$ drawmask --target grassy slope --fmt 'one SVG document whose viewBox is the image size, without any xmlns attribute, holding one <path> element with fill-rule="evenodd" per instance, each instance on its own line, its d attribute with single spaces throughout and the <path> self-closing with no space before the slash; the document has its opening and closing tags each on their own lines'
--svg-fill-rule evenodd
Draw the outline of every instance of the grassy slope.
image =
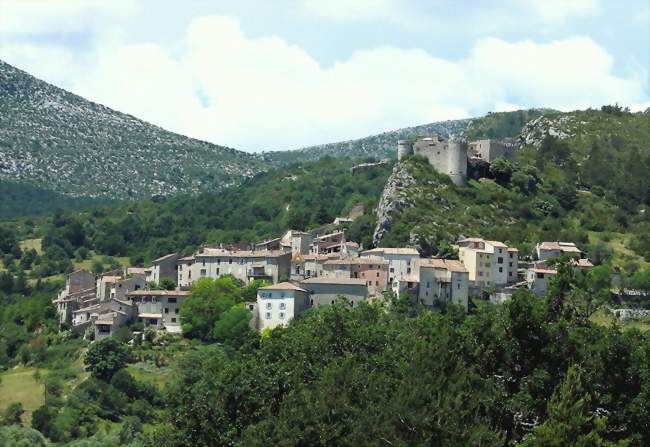
<svg viewBox="0 0 650 447">
<path fill-rule="evenodd" d="M 31 414 L 44 403 L 43 384 L 36 381 L 33 376 L 36 369 L 31 367 L 17 367 L 10 370 L 0 373 L 0 411 L 3 411 L 10 404 L 14 402 L 21 402 L 26 413 L 23 416 L 23 421 L 27 423 L 31 422 Z M 41 373 L 46 372 L 41 369 Z"/>
</svg>

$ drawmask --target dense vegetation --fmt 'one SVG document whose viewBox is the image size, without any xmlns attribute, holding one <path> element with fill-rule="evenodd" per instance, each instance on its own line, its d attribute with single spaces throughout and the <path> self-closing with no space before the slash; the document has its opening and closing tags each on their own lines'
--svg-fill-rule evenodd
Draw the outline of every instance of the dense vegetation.
<svg viewBox="0 0 650 447">
<path fill-rule="evenodd" d="M 108 199 L 100 200 L 81 197 L 71 197 L 60 194 L 53 191 L 34 186 L 24 183 L 17 183 L 0 179 L 0 218 L 19 216 L 31 216 L 36 215 L 51 214 L 60 209 L 82 209 L 101 204 L 107 204 L 111 202 Z"/>
<path fill-rule="evenodd" d="M 293 165 L 258 175 L 236 188 L 227 189 L 223 193 L 194 196 L 181 195 L 166 199 L 150 200 L 124 204 L 110 208 L 101 208 L 82 213 L 72 212 L 57 212 L 41 226 L 36 226 L 31 237 L 43 237 L 42 245 L 44 252 L 31 263 L 25 262 L 25 267 L 33 265 L 38 277 L 72 269 L 71 259 L 85 259 L 91 251 L 111 256 L 129 256 L 133 264 L 140 264 L 173 251 L 188 253 L 204 243 L 254 241 L 279 236 L 288 229 L 304 230 L 331 223 L 337 216 L 344 215 L 357 203 L 364 203 L 368 214 L 353 224 L 350 230 L 353 239 L 369 241 L 374 223 L 373 211 L 391 166 L 380 166 L 351 173 L 350 169 L 356 162 L 327 158 L 317 162 Z M 24 237 L 28 237 L 30 229 L 23 229 Z M 23 261 L 12 261 L 15 269 Z M 20 253 L 14 253 L 15 258 L 20 258 Z"/>
<path fill-rule="evenodd" d="M 74 378 L 62 362 L 45 376 L 45 403 L 33 413 L 30 425 L 58 445 L 157 447 L 243 445 L 319 445 L 326 446 L 371 445 L 563 446 L 567 445 L 642 446 L 650 443 L 650 337 L 637 330 L 594 324 L 590 316 L 608 297 L 609 277 L 600 273 L 575 273 L 567 261 L 561 261 L 548 295 L 541 300 L 522 290 L 504 306 L 480 305 L 467 314 L 452 306 L 442 313 L 420 308 L 404 297 L 354 307 L 341 304 L 314 309 L 288 326 L 259 335 L 234 320 L 218 343 L 180 340 L 148 331 L 131 346 L 126 345 L 137 325 L 89 347 L 83 359 L 91 376 L 72 387 Z M 214 317 L 213 335 L 245 292 L 234 288 L 230 278 L 207 282 L 194 290 L 205 306 L 183 310 L 184 324 L 196 317 L 204 317 L 206 308 L 221 309 Z M 28 439 L 46 445 L 46 439 L 22 425 L 20 405 L 9 405 L 0 419 L 0 439 Z M 158 387 L 150 375 L 135 377 L 131 365 L 153 357 L 161 370 L 171 365 L 172 374 Z M 189 338 L 205 338 L 199 333 L 186 333 Z M 58 345 L 51 343 L 46 352 Z"/>
</svg>

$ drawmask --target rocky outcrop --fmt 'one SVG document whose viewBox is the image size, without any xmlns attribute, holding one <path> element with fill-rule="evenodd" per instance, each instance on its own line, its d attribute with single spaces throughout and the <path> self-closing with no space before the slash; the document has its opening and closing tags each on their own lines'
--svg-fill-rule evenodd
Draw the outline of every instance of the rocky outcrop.
<svg viewBox="0 0 650 447">
<path fill-rule="evenodd" d="M 416 179 L 410 174 L 406 164 L 402 163 L 397 163 L 383 190 L 377 210 L 377 224 L 373 236 L 373 245 L 378 246 L 385 235 L 391 227 L 391 217 L 395 211 L 403 209 L 412 205 L 412 197 L 409 193 L 409 187 L 416 184 Z"/>
<path fill-rule="evenodd" d="M 532 120 L 525 124 L 517 140 L 518 146 L 531 146 L 539 148 L 544 138 L 548 135 L 563 140 L 573 137 L 573 129 L 575 122 L 575 117 L 568 115 L 560 115 L 556 117 L 551 117 L 543 115 L 538 118 Z"/>
</svg>

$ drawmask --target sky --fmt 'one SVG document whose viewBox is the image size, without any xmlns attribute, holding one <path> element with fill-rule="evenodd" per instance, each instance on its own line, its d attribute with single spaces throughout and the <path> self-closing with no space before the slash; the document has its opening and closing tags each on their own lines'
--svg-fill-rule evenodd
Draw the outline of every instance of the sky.
<svg viewBox="0 0 650 447">
<path fill-rule="evenodd" d="M 650 106 L 650 0 L 637 0 L 145 0 L 0 0 L 0 59 L 57 86 L 178 133 L 251 152 L 289 149 L 355 138 L 429 122 L 478 116 L 488 112 L 547 106 L 565 111 L 618 103 L 639 111 Z"/>
</svg>

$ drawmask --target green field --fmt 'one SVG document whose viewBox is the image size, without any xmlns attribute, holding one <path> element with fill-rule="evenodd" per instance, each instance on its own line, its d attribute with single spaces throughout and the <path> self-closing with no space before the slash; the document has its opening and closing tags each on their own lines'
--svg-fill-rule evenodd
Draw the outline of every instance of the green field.
<svg viewBox="0 0 650 447">
<path fill-rule="evenodd" d="M 20 242 L 20 247 L 23 252 L 31 249 L 35 249 L 40 256 L 43 252 L 42 247 L 42 239 L 38 238 L 36 239 L 27 239 Z"/>
<path fill-rule="evenodd" d="M 650 331 L 650 323 L 639 321 L 625 321 L 627 322 L 618 321 L 616 317 L 606 311 L 602 309 L 593 314 L 590 318 L 592 322 L 605 326 L 612 326 L 616 321 L 620 327 L 624 329 L 630 329 L 634 328 L 644 332 Z"/>
<path fill-rule="evenodd" d="M 43 384 L 36 381 L 33 376 L 36 369 L 31 367 L 17 367 L 0 374 L 0 411 L 4 411 L 12 402 L 21 402 L 26 413 L 23 416 L 23 422 L 28 424 L 31 420 L 31 414 L 44 403 Z M 42 369 L 41 374 L 46 373 Z"/>
</svg>

